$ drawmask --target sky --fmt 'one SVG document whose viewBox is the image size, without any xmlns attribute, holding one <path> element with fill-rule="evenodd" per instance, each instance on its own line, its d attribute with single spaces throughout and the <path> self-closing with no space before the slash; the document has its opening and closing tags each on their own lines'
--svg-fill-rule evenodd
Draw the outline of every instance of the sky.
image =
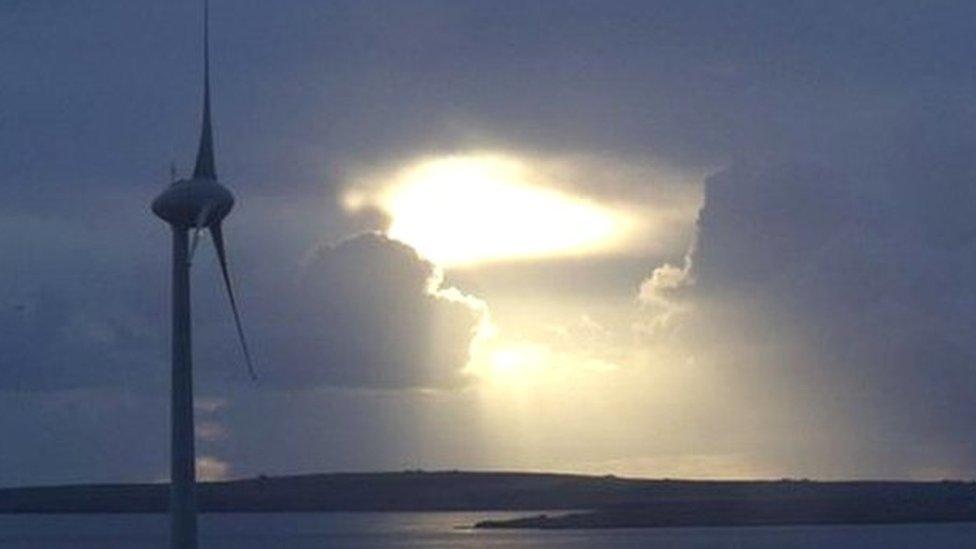
<svg viewBox="0 0 976 549">
<path fill-rule="evenodd" d="M 230 262 L 260 379 L 248 379 L 209 241 L 192 266 L 198 470 L 207 479 L 318 472 L 420 469 L 539 470 L 671 478 L 975 478 L 976 312 L 976 81 L 971 2 L 439 1 L 213 1 L 211 38 L 217 170 L 238 201 L 225 226 Z M 168 479 L 169 230 L 149 212 L 149 202 L 170 183 L 170 169 L 189 174 L 198 136 L 202 93 L 201 4 L 197 0 L 104 2 L 12 0 L 0 6 L 0 350 L 0 486 L 89 482 L 155 481 Z"/>
</svg>

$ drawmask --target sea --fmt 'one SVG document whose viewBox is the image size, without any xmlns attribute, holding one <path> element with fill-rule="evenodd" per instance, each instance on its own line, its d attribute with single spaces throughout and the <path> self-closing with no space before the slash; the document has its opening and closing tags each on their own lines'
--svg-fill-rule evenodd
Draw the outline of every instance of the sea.
<svg viewBox="0 0 976 549">
<path fill-rule="evenodd" d="M 769 549 L 812 548 L 976 548 L 976 523 L 762 527 L 719 527 L 554 531 L 473 529 L 472 525 L 480 520 L 511 518 L 525 513 L 398 512 L 394 513 L 346 513 L 204 514 L 200 516 L 200 548 L 259 548 L 287 549 L 294 548 L 458 548 L 462 549 L 539 548 L 575 549 L 580 548 L 666 548 L 670 549 L 757 548 Z M 0 515 L 0 548 L 63 549 L 164 548 L 168 546 L 168 516 L 159 514 L 116 514 L 28 515 Z"/>
</svg>

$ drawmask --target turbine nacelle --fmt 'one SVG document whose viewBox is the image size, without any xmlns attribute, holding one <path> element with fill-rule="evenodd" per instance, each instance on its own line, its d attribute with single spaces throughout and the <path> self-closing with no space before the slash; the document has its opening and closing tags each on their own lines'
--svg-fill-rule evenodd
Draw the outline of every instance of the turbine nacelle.
<svg viewBox="0 0 976 549">
<path fill-rule="evenodd" d="M 152 201 L 151 209 L 156 215 L 178 230 L 193 231 L 188 252 L 181 261 L 189 268 L 198 245 L 201 232 L 206 229 L 210 232 L 230 303 L 236 327 L 246 362 L 248 372 L 252 379 L 256 378 L 244 333 L 228 269 L 222 226 L 222 221 L 233 209 L 234 201 L 232 193 L 212 177 L 205 175 L 196 175 L 190 178 L 177 180 Z"/>
<path fill-rule="evenodd" d="M 188 179 L 182 179 L 173 183 L 152 202 L 152 211 L 159 217 L 171 225 L 181 228 L 198 230 L 211 227 L 224 219 L 230 212 L 234 204 L 234 197 L 228 189 L 213 179 L 205 177 L 195 177 Z"/>
</svg>

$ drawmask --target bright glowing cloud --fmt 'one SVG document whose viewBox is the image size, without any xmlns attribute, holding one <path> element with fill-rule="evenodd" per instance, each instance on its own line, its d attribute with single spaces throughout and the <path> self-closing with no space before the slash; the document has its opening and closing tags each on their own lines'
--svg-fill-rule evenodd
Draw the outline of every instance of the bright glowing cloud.
<svg viewBox="0 0 976 549">
<path fill-rule="evenodd" d="M 347 208 L 354 211 L 367 206 L 378 207 L 391 218 L 388 236 L 406 243 L 433 262 L 443 266 L 456 267 L 488 262 L 550 257 L 587 255 L 619 248 L 638 223 L 629 213 L 585 197 L 560 190 L 546 182 L 540 181 L 527 164 L 512 157 L 485 154 L 447 157 L 423 160 L 400 170 L 376 191 L 371 193 L 356 189 L 346 194 L 344 202 Z"/>
<path fill-rule="evenodd" d="M 212 481 L 225 480 L 230 470 L 230 464 L 213 456 L 200 456 L 196 458 L 196 474 L 197 478 L 203 481 Z"/>
</svg>

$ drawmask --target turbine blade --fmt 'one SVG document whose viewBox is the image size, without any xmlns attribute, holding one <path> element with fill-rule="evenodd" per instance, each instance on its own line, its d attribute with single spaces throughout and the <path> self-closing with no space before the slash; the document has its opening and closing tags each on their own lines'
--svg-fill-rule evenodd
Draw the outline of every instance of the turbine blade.
<svg viewBox="0 0 976 549">
<path fill-rule="evenodd" d="M 202 227 L 198 226 L 194 228 L 191 240 L 191 243 L 188 255 L 187 262 L 191 265 L 199 242 L 199 236 L 202 231 Z"/>
<path fill-rule="evenodd" d="M 220 222 L 211 225 L 210 230 L 218 258 L 233 314 L 236 327 L 240 342 L 246 362 L 248 373 L 253 380 L 257 378 L 254 370 L 252 360 L 244 333 L 240 316 L 235 296 L 229 275 L 222 231 L 222 226 Z"/>
<path fill-rule="evenodd" d="M 204 103 L 201 136 L 194 171 L 194 178 L 208 178 L 216 181 L 217 176 L 215 165 L 211 118 L 210 95 L 210 72 L 209 49 L 209 1 L 205 0 L 204 5 Z"/>
<path fill-rule="evenodd" d="M 193 258 L 199 243 L 199 238 L 200 234 L 205 227 L 206 222 L 212 208 L 209 204 L 201 210 L 195 222 L 191 243 L 188 255 L 188 263 L 192 263 Z"/>
</svg>

